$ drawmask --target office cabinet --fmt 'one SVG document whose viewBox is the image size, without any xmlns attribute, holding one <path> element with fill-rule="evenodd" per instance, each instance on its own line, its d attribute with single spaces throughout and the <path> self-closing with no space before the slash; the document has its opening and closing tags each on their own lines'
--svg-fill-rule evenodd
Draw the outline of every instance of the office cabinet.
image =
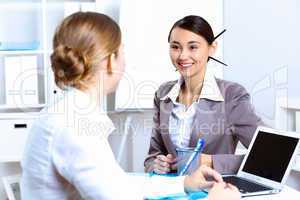
<svg viewBox="0 0 300 200">
<path fill-rule="evenodd" d="M 19 161 L 20 157 L 22 153 L 28 132 L 33 122 L 38 116 L 38 112 L 47 105 L 59 98 L 61 91 L 55 86 L 50 63 L 50 57 L 52 50 L 52 40 L 55 29 L 64 17 L 78 11 L 97 11 L 97 2 L 100 0 L 70 0 L 66 1 L 60 0 L 4 0 L 0 2 L 0 130 L 0 161 Z"/>
</svg>

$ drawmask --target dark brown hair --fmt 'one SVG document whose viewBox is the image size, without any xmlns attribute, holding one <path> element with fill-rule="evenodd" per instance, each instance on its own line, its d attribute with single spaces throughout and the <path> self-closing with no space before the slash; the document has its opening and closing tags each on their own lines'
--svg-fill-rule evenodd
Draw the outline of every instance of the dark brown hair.
<svg viewBox="0 0 300 200">
<path fill-rule="evenodd" d="M 51 56 L 51 64 L 55 79 L 56 84 L 63 89 L 67 86 L 71 86 L 80 89 L 84 89 L 87 81 L 97 72 L 100 61 L 110 55 L 116 53 L 121 43 L 121 32 L 119 27 L 116 22 L 109 17 L 103 14 L 91 12 L 77 12 L 64 19 L 61 24 L 57 27 L 53 41 L 53 52 Z M 109 62 L 108 67 L 108 71 L 111 72 L 111 67 Z"/>
<path fill-rule="evenodd" d="M 213 31 L 211 27 L 207 21 L 203 18 L 199 16 L 191 15 L 189 15 L 177 21 L 172 27 L 169 33 L 168 38 L 168 42 L 170 42 L 170 38 L 172 30 L 177 27 L 190 31 L 194 33 L 203 37 L 208 43 L 210 45 L 212 44 L 214 40 L 214 36 Z"/>
</svg>

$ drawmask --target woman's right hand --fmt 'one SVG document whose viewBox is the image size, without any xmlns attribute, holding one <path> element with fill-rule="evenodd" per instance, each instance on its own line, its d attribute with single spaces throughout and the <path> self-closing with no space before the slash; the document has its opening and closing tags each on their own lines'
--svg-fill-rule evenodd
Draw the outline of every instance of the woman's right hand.
<svg viewBox="0 0 300 200">
<path fill-rule="evenodd" d="M 171 154 L 166 155 L 168 156 L 162 155 L 158 155 L 154 161 L 153 167 L 153 171 L 158 174 L 164 174 L 168 173 L 172 170 L 175 170 L 176 168 L 176 158 Z"/>
</svg>

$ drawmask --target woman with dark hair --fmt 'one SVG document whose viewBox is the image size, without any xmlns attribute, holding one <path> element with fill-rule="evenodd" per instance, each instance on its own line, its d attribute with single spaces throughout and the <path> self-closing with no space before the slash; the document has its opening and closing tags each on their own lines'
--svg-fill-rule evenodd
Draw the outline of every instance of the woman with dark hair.
<svg viewBox="0 0 300 200">
<path fill-rule="evenodd" d="M 42 110 L 39 118 L 34 124 L 30 131 L 21 164 L 22 168 L 21 189 L 22 200 L 71 200 L 86 199 L 90 200 L 127 199 L 133 200 L 155 195 L 163 195 L 187 191 L 196 191 L 206 187 L 210 187 L 215 184 L 211 193 L 211 199 L 219 199 L 218 193 L 227 199 L 239 199 L 239 194 L 236 188 L 223 182 L 220 174 L 208 167 L 201 167 L 192 175 L 177 177 L 161 177 L 157 176 L 133 177 L 124 172 L 115 159 L 107 138 L 114 129 L 113 124 L 104 111 L 101 112 L 102 100 L 105 95 L 115 90 L 123 74 L 124 68 L 123 52 L 121 42 L 121 32 L 117 23 L 107 16 L 99 13 L 85 12 L 78 12 L 68 17 L 58 26 L 53 41 L 53 52 L 51 56 L 51 64 L 56 84 L 61 88 L 65 90 L 62 98 L 58 101 Z M 205 177 L 211 177 L 213 181 L 208 181 Z"/>
<path fill-rule="evenodd" d="M 153 118 L 154 122 L 150 144 L 149 154 L 144 163 L 145 167 L 145 171 L 153 171 L 160 174 L 167 173 L 176 170 L 176 148 L 195 147 L 199 138 L 205 139 L 205 145 L 199 159 L 199 164 L 209 166 L 221 173 L 236 173 L 242 160 L 242 156 L 234 155 L 237 144 L 239 141 L 246 147 L 248 147 L 257 126 L 263 123 L 255 113 L 250 102 L 250 97 L 247 91 L 239 84 L 215 78 L 207 66 L 207 62 L 212 59 L 217 47 L 217 44 L 211 27 L 207 21 L 201 17 L 192 15 L 184 17 L 175 23 L 171 29 L 168 38 L 170 46 L 169 50 L 171 61 L 180 74 L 180 79 L 162 84 L 155 94 L 154 103 L 155 113 Z"/>
</svg>

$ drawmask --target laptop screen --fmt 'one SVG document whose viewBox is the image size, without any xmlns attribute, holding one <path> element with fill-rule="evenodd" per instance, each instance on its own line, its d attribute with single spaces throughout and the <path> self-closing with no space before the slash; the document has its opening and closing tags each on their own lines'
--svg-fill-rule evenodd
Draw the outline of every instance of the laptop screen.
<svg viewBox="0 0 300 200">
<path fill-rule="evenodd" d="M 296 138 L 274 134 L 269 133 L 261 131 L 259 131 L 243 168 L 242 171 L 255 175 L 269 179 L 277 182 L 281 182 L 289 163 L 292 156 L 297 145 L 298 139 Z"/>
</svg>

